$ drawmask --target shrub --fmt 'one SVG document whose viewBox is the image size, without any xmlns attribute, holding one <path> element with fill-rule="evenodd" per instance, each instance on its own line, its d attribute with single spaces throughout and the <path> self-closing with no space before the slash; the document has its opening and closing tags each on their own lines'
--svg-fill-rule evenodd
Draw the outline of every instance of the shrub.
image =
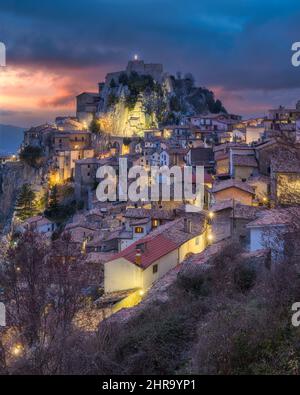
<svg viewBox="0 0 300 395">
<path fill-rule="evenodd" d="M 89 126 L 89 130 L 93 133 L 96 134 L 100 133 L 101 130 L 99 122 L 94 118 L 91 122 Z"/>
<path fill-rule="evenodd" d="M 128 77 L 126 73 L 122 73 L 119 78 L 119 83 L 123 85 L 128 85 Z"/>
<path fill-rule="evenodd" d="M 42 149 L 39 147 L 31 146 L 27 146 L 22 149 L 22 150 L 20 154 L 20 159 L 32 167 L 39 167 L 41 164 L 41 160 L 43 155 L 42 153 Z"/>
<path fill-rule="evenodd" d="M 117 85 L 114 79 L 112 78 L 110 82 L 110 88 L 112 88 L 112 89 L 117 87 Z"/>
<path fill-rule="evenodd" d="M 248 291 L 254 286 L 256 279 L 257 274 L 256 273 L 256 269 L 250 264 L 245 264 L 241 263 L 236 266 L 234 273 L 234 282 L 237 290 L 243 293 Z"/>
<path fill-rule="evenodd" d="M 177 112 L 181 111 L 181 107 L 179 99 L 178 100 L 177 96 L 172 96 L 170 100 L 170 110 L 176 112 Z"/>
<path fill-rule="evenodd" d="M 210 266 L 198 265 L 191 265 L 187 264 L 178 274 L 177 281 L 178 285 L 187 291 L 200 296 L 208 296 L 210 292 L 210 288 L 212 279 L 210 272 Z"/>
</svg>

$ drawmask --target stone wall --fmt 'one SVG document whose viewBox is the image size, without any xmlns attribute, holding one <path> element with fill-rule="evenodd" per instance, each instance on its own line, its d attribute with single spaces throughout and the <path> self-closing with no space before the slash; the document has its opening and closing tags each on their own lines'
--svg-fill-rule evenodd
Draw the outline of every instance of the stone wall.
<svg viewBox="0 0 300 395">
<path fill-rule="evenodd" d="M 284 205 L 300 205 L 300 173 L 278 173 L 276 177 L 276 200 L 277 204 Z"/>
</svg>

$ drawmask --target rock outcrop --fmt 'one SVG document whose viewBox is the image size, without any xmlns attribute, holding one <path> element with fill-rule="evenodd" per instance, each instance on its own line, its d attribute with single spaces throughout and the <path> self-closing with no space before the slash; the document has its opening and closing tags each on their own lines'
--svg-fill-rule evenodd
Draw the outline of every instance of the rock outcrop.
<svg viewBox="0 0 300 395">
<path fill-rule="evenodd" d="M 8 162 L 0 166 L 0 229 L 5 233 L 10 230 L 10 225 L 14 210 L 14 208 L 17 196 L 20 189 L 23 184 L 30 184 L 35 191 L 39 191 L 42 187 L 43 181 L 43 168 L 35 169 L 20 161 L 16 162 Z"/>
<path fill-rule="evenodd" d="M 161 71 L 159 74 L 155 68 L 156 74 L 151 68 L 148 74 L 144 74 L 148 69 L 144 67 L 143 70 L 135 69 L 127 67 L 126 71 L 108 74 L 105 83 L 101 84 L 100 97 L 97 114 L 96 115 L 104 132 L 117 136 L 125 136 L 142 135 L 144 130 L 170 124 L 178 124 L 184 116 L 205 113 L 213 113 L 226 112 L 220 101 L 215 99 L 213 92 L 205 88 L 195 86 L 194 78 L 191 74 L 187 74 L 183 77 L 179 75 L 175 77 Z"/>
</svg>

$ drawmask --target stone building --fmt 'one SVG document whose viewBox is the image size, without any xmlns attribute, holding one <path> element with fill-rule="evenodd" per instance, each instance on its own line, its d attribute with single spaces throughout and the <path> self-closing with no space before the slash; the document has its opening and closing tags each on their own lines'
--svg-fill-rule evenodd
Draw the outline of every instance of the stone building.
<svg viewBox="0 0 300 395">
<path fill-rule="evenodd" d="M 272 159 L 271 164 L 271 200 L 273 204 L 278 205 L 284 206 L 291 205 L 300 205 L 300 152 L 294 152 L 286 151 L 288 152 L 283 152 Z"/>
<path fill-rule="evenodd" d="M 98 169 L 104 161 L 96 158 L 88 158 L 86 159 L 77 160 L 75 164 L 75 195 L 77 201 L 84 201 L 88 207 L 92 205 L 89 202 L 91 198 L 91 193 L 92 189 L 94 189 L 96 181 L 96 174 Z"/>
<path fill-rule="evenodd" d="M 63 182 L 74 177 L 75 166 L 75 162 L 82 159 L 94 157 L 94 151 L 91 147 L 91 133 L 87 131 L 65 131 L 63 132 L 57 132 L 52 136 L 53 158 L 52 166 L 57 175 L 57 182 Z"/>
<path fill-rule="evenodd" d="M 83 92 L 76 97 L 76 115 L 79 121 L 84 123 L 88 126 L 94 117 L 97 111 L 98 106 L 100 99 L 100 93 L 94 92 Z"/>
</svg>

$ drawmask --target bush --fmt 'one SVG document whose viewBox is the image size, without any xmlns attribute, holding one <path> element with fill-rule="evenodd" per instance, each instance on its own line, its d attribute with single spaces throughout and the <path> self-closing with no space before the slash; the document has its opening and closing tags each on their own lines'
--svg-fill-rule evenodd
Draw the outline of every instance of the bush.
<svg viewBox="0 0 300 395">
<path fill-rule="evenodd" d="M 75 201 L 74 201 L 69 204 L 53 206 L 48 208 L 45 212 L 45 216 L 49 218 L 49 219 L 60 223 L 65 221 L 73 215 L 75 214 L 77 206 Z"/>
<path fill-rule="evenodd" d="M 112 88 L 112 89 L 117 87 L 117 85 L 114 79 L 112 78 L 110 82 L 110 88 Z"/>
<path fill-rule="evenodd" d="M 193 339 L 195 326 L 193 325 L 195 318 L 190 312 L 190 306 L 178 303 L 176 309 L 173 305 L 166 309 L 164 305 L 157 305 L 146 309 L 140 314 L 130 321 L 124 330 L 119 333 L 117 340 L 114 344 L 113 360 L 122 366 L 126 374 L 172 374 L 182 368 L 182 362 L 181 355 L 186 349 L 189 342 Z"/>
<path fill-rule="evenodd" d="M 199 296 L 208 296 L 210 292 L 211 282 L 212 280 L 210 271 L 210 267 L 202 265 L 192 265 L 187 264 L 178 274 L 177 280 L 177 284 L 185 290 Z"/>
<path fill-rule="evenodd" d="M 241 263 L 236 266 L 234 273 L 234 282 L 237 290 L 243 293 L 247 292 L 248 291 L 254 286 L 256 279 L 257 274 L 256 273 L 256 269 L 250 264 L 245 264 Z"/>
<path fill-rule="evenodd" d="M 129 77 L 127 83 L 130 92 L 127 96 L 125 102 L 126 107 L 130 108 L 128 109 L 133 109 L 137 101 L 139 94 L 144 92 L 147 90 L 153 91 L 155 87 L 156 86 L 152 77 L 153 76 L 147 75 L 140 75 L 135 72 L 132 72 Z"/>
<path fill-rule="evenodd" d="M 119 84 L 126 85 L 128 85 L 128 77 L 126 73 L 122 73 L 119 78 Z"/>
<path fill-rule="evenodd" d="M 41 160 L 43 155 L 42 150 L 40 147 L 31 146 L 27 146 L 22 149 L 22 150 L 20 154 L 20 159 L 32 167 L 40 167 L 41 165 Z"/>
<path fill-rule="evenodd" d="M 181 107 L 179 99 L 178 100 L 177 96 L 172 96 L 170 100 L 170 110 L 175 112 L 179 112 L 181 111 Z"/>
<path fill-rule="evenodd" d="M 93 133 L 96 134 L 100 133 L 101 130 L 99 122 L 94 118 L 91 122 L 89 126 L 89 130 Z"/>
</svg>

